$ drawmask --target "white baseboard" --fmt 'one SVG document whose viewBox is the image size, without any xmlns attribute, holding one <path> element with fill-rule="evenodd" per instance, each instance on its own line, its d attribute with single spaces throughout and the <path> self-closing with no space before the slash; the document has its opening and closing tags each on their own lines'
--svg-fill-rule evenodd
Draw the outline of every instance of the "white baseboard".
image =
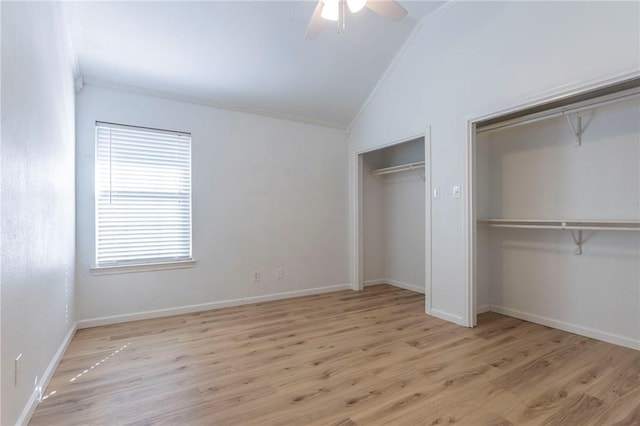
<svg viewBox="0 0 640 426">
<path fill-rule="evenodd" d="M 178 307 L 132 313 L 79 320 L 77 324 L 78 329 L 107 325 L 140 320 L 164 317 L 216 309 L 264 302 L 318 294 L 353 289 L 350 284 L 332 285 L 331 286 L 277 293 L 266 295 L 243 298 Z"/>
<path fill-rule="evenodd" d="M 491 306 L 488 304 L 483 304 L 485 305 L 480 305 L 476 307 L 476 313 L 479 314 L 489 312 L 491 311 Z"/>
<path fill-rule="evenodd" d="M 490 305 L 490 310 L 502 314 L 539 324 L 603 341 L 637 350 L 640 350 L 640 340 L 635 340 L 631 338 L 610 333 L 590 328 L 529 313 L 524 312 L 517 310 L 500 306 Z"/>
<path fill-rule="evenodd" d="M 77 322 L 72 324 L 72 325 L 60 346 L 47 367 L 22 412 L 16 421 L 16 425 L 20 426 L 28 424 L 36 409 L 40 401 L 41 393 L 37 391 L 39 387 L 43 393 L 45 389 L 46 389 L 56 369 L 68 347 L 77 329 Z"/>
<path fill-rule="evenodd" d="M 412 291 L 424 294 L 425 292 L 424 287 L 417 286 L 412 284 L 404 283 L 399 281 L 388 279 L 377 279 L 373 280 L 364 281 L 363 285 L 366 287 L 377 285 L 386 284 L 401 288 Z"/>
<path fill-rule="evenodd" d="M 408 290 L 424 294 L 425 292 L 424 286 L 420 287 L 415 285 L 401 282 L 393 280 L 386 280 L 386 283 L 390 285 Z"/>
<path fill-rule="evenodd" d="M 431 308 L 431 315 L 438 318 L 457 324 L 462 326 L 466 326 L 465 325 L 461 316 L 445 312 L 437 309 Z"/>
</svg>

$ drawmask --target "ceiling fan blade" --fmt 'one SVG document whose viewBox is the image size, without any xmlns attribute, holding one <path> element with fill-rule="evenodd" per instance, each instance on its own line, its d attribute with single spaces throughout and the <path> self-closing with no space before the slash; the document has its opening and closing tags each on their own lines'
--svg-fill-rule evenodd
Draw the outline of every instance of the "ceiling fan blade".
<svg viewBox="0 0 640 426">
<path fill-rule="evenodd" d="M 407 10 L 394 0 L 369 0 L 366 4 L 367 7 L 376 13 L 391 20 L 396 21 L 401 21 L 407 14 Z"/>
<path fill-rule="evenodd" d="M 321 18 L 321 14 L 323 5 L 322 0 L 318 0 L 318 2 L 312 15 L 305 33 L 305 39 L 308 40 L 315 39 L 321 30 L 323 26 L 323 19 Z"/>
</svg>

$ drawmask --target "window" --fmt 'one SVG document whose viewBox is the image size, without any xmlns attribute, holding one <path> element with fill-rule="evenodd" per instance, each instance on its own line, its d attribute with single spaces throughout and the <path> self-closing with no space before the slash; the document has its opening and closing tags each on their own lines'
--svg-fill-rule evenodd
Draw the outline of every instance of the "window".
<svg viewBox="0 0 640 426">
<path fill-rule="evenodd" d="M 95 200 L 96 204 L 96 268 L 157 264 L 192 260 L 191 189 L 191 134 L 96 122 Z"/>
</svg>

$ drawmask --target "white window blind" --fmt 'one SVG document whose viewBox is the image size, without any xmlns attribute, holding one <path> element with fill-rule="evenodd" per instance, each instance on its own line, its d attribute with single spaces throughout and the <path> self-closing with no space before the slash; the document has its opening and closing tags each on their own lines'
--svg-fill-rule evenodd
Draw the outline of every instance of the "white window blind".
<svg viewBox="0 0 640 426">
<path fill-rule="evenodd" d="M 96 122 L 96 162 L 95 175 L 96 217 L 96 266 L 101 267 L 171 262 L 192 259 L 191 194 L 191 138 L 190 134 Z"/>
</svg>

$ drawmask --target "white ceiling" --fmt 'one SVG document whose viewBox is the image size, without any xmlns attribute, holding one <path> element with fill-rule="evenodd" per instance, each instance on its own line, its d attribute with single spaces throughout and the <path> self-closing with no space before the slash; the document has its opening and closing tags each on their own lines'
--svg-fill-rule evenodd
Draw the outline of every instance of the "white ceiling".
<svg viewBox="0 0 640 426">
<path fill-rule="evenodd" d="M 86 80 L 120 86 L 127 86 L 208 104 L 234 107 L 344 127 L 350 123 L 397 52 L 421 18 L 439 8 L 445 2 L 400 0 L 410 14 L 399 24 L 383 18 L 367 9 L 347 16 L 345 33 L 337 34 L 335 24 L 327 20 L 325 29 L 316 40 L 306 41 L 304 37 L 306 27 L 315 7 L 315 1 L 101 2 L 82 2 L 67 4 L 74 47 L 81 73 Z"/>
</svg>

